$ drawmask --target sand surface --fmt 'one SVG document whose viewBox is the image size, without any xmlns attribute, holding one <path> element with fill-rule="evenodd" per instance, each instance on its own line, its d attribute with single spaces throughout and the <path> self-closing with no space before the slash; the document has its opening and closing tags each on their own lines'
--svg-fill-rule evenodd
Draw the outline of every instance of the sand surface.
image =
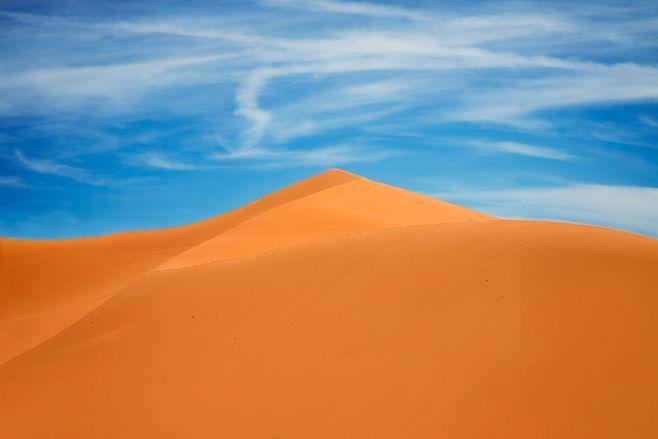
<svg viewBox="0 0 658 439">
<path fill-rule="evenodd" d="M 230 213 L 184 227 L 61 241 L 0 240 L 0 438 L 473 438 L 658 438 L 658 240 L 602 228 L 545 222 L 503 220 L 336 170 L 303 181 Z"/>
</svg>

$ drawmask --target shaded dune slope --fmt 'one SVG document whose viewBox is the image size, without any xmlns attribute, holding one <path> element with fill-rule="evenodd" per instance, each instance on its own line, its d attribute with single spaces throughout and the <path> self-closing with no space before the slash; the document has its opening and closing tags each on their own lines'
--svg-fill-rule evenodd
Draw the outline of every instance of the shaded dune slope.
<svg viewBox="0 0 658 439">
<path fill-rule="evenodd" d="M 658 436 L 655 408 L 658 404 L 658 240 L 600 228 L 542 222 L 501 220 L 337 171 L 297 184 L 242 209 L 189 227 L 81 240 L 36 243 L 19 258 L 4 249 L 3 268 L 23 290 L 2 286 L 3 319 L 7 321 L 75 309 L 68 320 L 62 319 L 0 366 L 0 424 L 9 437 L 293 437 L 606 438 Z M 47 251 L 89 252 L 87 268 L 75 279 L 75 256 L 60 259 L 55 274 L 40 282 L 27 266 L 31 259 L 43 257 L 38 245 L 55 246 Z M 111 257 L 117 262 L 111 267 L 96 267 Z M 51 293 L 39 290 L 39 282 L 50 283 Z M 4 245 L 29 245 L 24 242 L 3 241 Z"/>
</svg>

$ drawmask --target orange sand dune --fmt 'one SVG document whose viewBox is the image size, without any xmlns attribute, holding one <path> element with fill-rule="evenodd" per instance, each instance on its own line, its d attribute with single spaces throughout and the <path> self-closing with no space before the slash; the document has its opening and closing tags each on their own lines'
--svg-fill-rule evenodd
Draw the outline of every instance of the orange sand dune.
<svg viewBox="0 0 658 439">
<path fill-rule="evenodd" d="M 372 438 L 658 438 L 658 240 L 600 228 L 542 222 L 501 220 L 339 171 L 331 171 L 283 190 L 236 211 L 190 226 L 158 231 L 110 235 L 98 238 L 39 242 L 3 240 L 0 270 L 0 436 L 11 438 L 89 437 Z"/>
</svg>

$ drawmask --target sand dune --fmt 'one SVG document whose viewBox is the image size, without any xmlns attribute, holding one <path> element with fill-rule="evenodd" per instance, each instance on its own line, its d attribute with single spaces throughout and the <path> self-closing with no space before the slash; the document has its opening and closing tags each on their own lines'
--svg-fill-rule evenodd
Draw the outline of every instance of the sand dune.
<svg viewBox="0 0 658 439">
<path fill-rule="evenodd" d="M 7 438 L 77 437 L 382 438 L 631 438 L 658 438 L 658 342 L 658 240 L 600 228 L 543 222 L 502 220 L 343 172 L 331 171 L 275 193 L 241 209 L 193 225 L 165 230 L 119 234 L 87 239 L 35 242 L 3 239 L 0 270 L 0 429 Z"/>
</svg>

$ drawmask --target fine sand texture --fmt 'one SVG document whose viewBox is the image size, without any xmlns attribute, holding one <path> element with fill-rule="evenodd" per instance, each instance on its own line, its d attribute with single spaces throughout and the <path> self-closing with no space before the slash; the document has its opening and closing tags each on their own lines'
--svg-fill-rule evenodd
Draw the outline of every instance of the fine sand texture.
<svg viewBox="0 0 658 439">
<path fill-rule="evenodd" d="M 334 169 L 296 184 L 239 209 L 199 223 L 170 229 L 54 241 L 0 240 L 0 438 L 484 438 L 501 439 L 552 438 L 658 438 L 658 240 L 629 233 L 572 224 L 500 219 Z"/>
</svg>

